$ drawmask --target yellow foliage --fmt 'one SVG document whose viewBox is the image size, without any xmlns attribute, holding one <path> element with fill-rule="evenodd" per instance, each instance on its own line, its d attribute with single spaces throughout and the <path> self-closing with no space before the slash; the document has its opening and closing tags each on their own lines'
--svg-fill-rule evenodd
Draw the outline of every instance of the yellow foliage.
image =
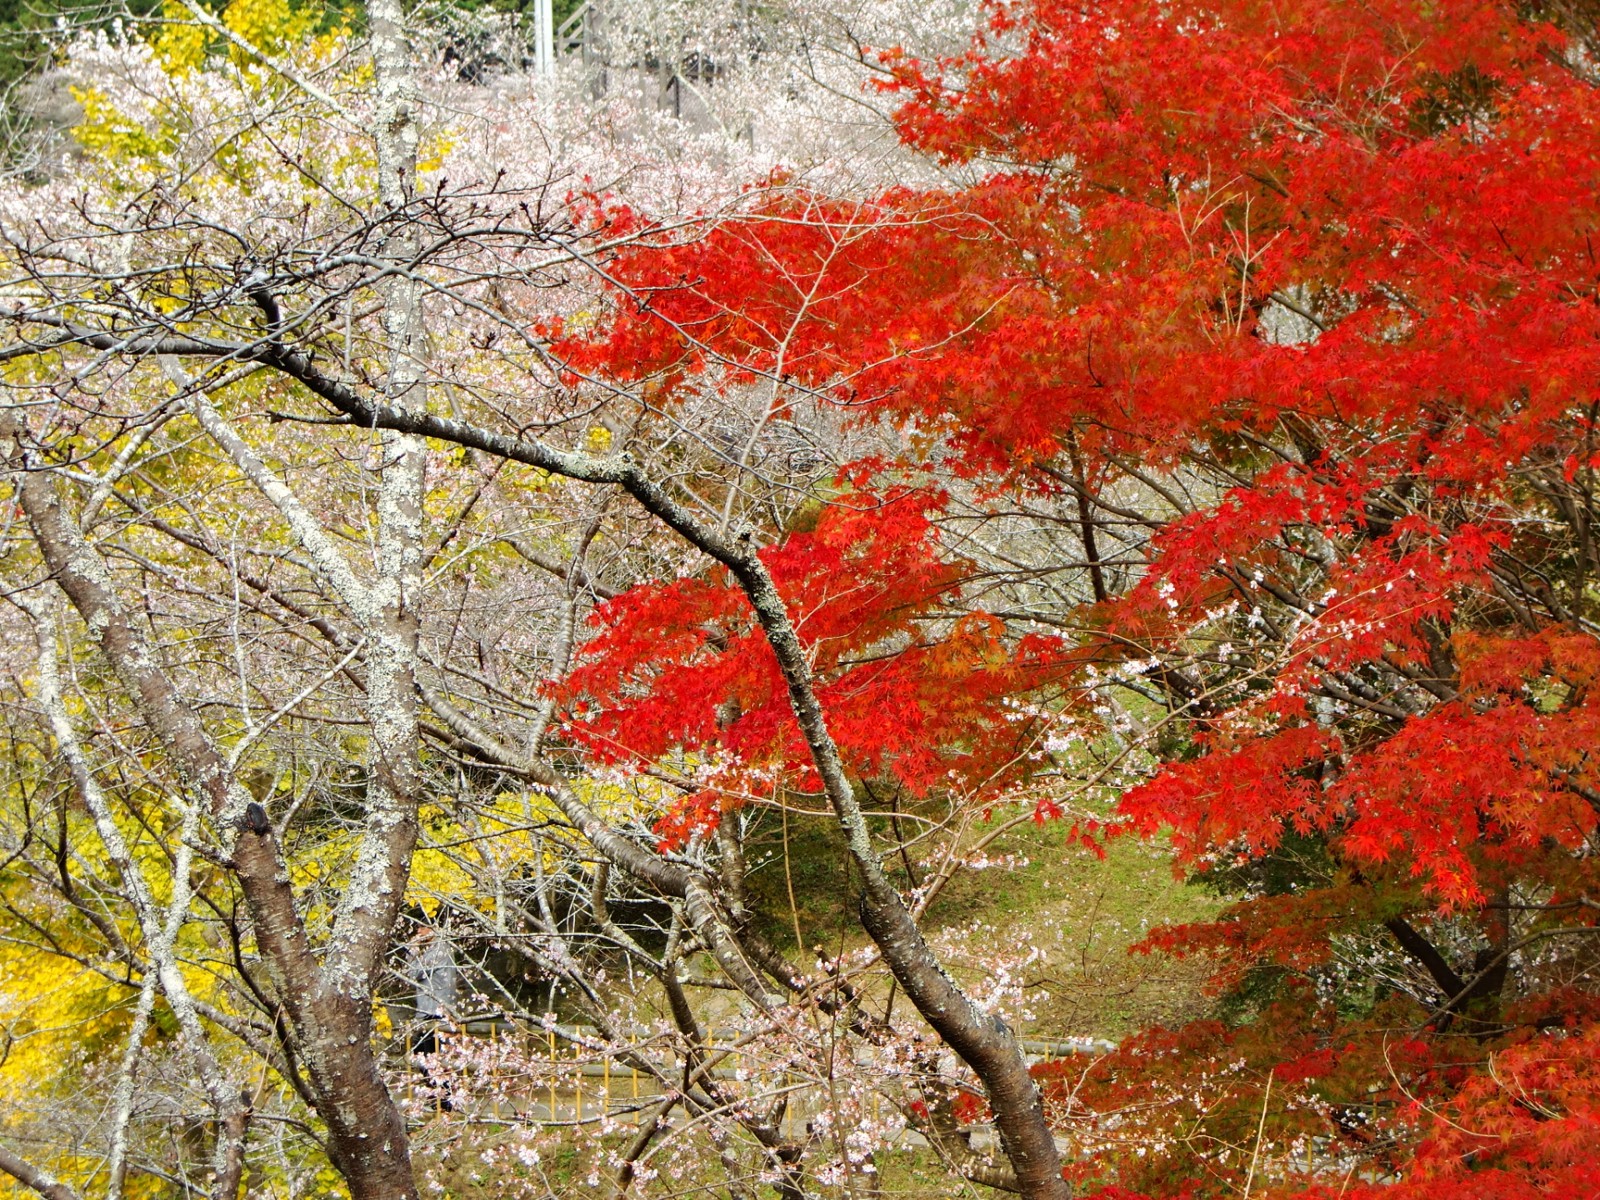
<svg viewBox="0 0 1600 1200">
<path fill-rule="evenodd" d="M 489 911 L 495 902 L 492 890 L 481 889 L 478 880 L 487 874 L 531 875 L 537 864 L 550 871 L 559 870 L 565 855 L 548 829 L 563 822 L 555 802 L 538 791 L 500 793 L 487 805 L 468 809 L 437 803 L 424 805 L 418 814 L 423 831 L 420 846 L 414 857 L 407 899 L 432 916 L 446 897 Z M 641 795 L 638 781 L 625 785 L 576 778 L 571 785 L 585 804 L 610 820 L 624 822 L 663 803 L 653 790 L 663 786 L 644 780 L 642 789 L 653 794 Z M 542 838 L 532 836 L 536 827 L 547 830 Z"/>
<path fill-rule="evenodd" d="M 19 943 L 0 940 L 0 1028 L 4 1033 L 5 1056 L 0 1064 L 0 1091 L 15 1104 L 30 1096 L 41 1094 L 80 1053 L 111 1042 L 125 1028 L 127 1019 L 122 1003 L 131 996 L 129 990 L 112 984 L 104 976 L 63 957 Z"/>
<path fill-rule="evenodd" d="M 531 494 L 538 494 L 550 489 L 554 482 L 553 476 L 544 468 L 533 467 L 525 470 L 508 470 L 502 473 L 502 480 L 505 486 Z"/>
<path fill-rule="evenodd" d="M 86 149 L 115 161 L 146 160 L 156 157 L 165 149 L 166 141 L 153 135 L 137 122 L 119 112 L 99 89 L 72 86 L 69 91 L 84 109 L 84 120 L 72 129 L 73 137 Z"/>
<path fill-rule="evenodd" d="M 440 134 L 430 138 L 419 150 L 418 167 L 419 172 L 435 172 L 442 168 L 445 158 L 455 144 L 455 138 L 445 134 Z"/>
<path fill-rule="evenodd" d="M 24 883 L 10 897 L 10 912 L 25 920 L 0 925 L 0 1096 L 18 1101 L 27 1096 L 48 1094 L 49 1086 L 77 1063 L 79 1055 L 107 1052 L 125 1036 L 136 986 L 112 982 L 125 976 L 124 965 L 108 958 L 98 934 L 33 909 L 41 903 Z M 158 841 L 176 835 L 176 819 L 153 804 L 136 820 L 131 813 L 118 813 L 118 823 L 153 900 L 160 906 L 170 902 L 173 886 L 169 859 Z M 74 817 L 67 828 L 77 872 L 111 876 L 114 872 L 103 844 L 86 819 Z M 196 964 L 184 962 L 182 970 L 193 994 L 221 1007 L 227 1005 L 212 976 Z M 124 939 L 133 946 L 141 941 L 130 911 L 109 911 L 105 918 L 119 925 Z M 29 921 L 50 924 L 55 953 L 37 944 Z M 190 925 L 177 943 L 180 953 L 202 949 L 198 930 Z M 104 974 L 87 964 L 103 962 Z"/>
<path fill-rule="evenodd" d="M 187 11 L 179 4 L 169 0 L 160 13 L 162 23 L 151 43 L 165 70 L 172 75 L 182 78 L 205 63 L 211 34 L 192 19 Z"/>
<path fill-rule="evenodd" d="M 266 53 L 274 54 L 309 41 L 320 22 L 322 14 L 316 7 L 308 5 L 297 9 L 284 0 L 232 0 L 221 15 L 223 24 L 242 39 Z"/>
<path fill-rule="evenodd" d="M 528 827 L 554 816 L 549 800 L 534 793 L 501 793 L 487 806 L 475 809 L 470 816 L 453 817 L 441 804 L 426 804 L 418 814 L 423 830 L 422 843 L 414 858 L 407 899 L 432 915 L 445 897 L 464 898 L 486 910 L 493 902 L 492 895 L 477 892 L 473 869 L 491 872 L 514 872 L 532 865 L 538 849 Z M 558 865 L 550 847 L 545 849 L 544 865 L 552 869 Z"/>
<path fill-rule="evenodd" d="M 313 1195 L 328 1200 L 343 1200 L 350 1194 L 342 1176 L 331 1166 L 324 1166 L 317 1171 Z"/>
</svg>

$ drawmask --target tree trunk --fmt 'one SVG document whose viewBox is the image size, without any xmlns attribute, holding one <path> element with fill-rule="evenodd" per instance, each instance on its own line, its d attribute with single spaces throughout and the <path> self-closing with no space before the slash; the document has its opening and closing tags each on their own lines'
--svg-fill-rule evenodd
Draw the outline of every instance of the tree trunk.
<svg viewBox="0 0 1600 1200">
<path fill-rule="evenodd" d="M 350 994 L 351 973 L 343 968 L 329 979 L 315 957 L 295 909 L 288 873 L 264 816 L 250 821 L 251 796 L 235 779 L 194 711 L 184 702 L 156 654 L 118 599 L 104 565 L 66 512 L 49 476 L 32 462 L 18 473 L 18 496 L 51 575 L 75 607 L 150 728 L 163 743 L 186 786 L 202 801 L 246 895 L 261 955 L 275 986 L 294 1059 L 304 1064 L 318 1113 L 328 1127 L 330 1152 L 357 1200 L 416 1200 L 404 1123 L 383 1083 L 372 1046 L 370 993 Z M 387 943 L 390 927 L 379 910 L 357 921 L 374 958 Z M 345 933 L 347 945 L 359 941 Z"/>
</svg>

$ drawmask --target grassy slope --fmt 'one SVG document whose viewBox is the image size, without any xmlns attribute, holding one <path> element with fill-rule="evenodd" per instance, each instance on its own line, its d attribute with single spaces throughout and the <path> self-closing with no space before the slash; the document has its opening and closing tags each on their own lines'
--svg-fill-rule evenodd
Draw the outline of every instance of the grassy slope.
<svg viewBox="0 0 1600 1200">
<path fill-rule="evenodd" d="M 1103 860 L 1080 846 L 1066 846 L 1060 825 L 1029 825 L 1005 839 L 1015 862 L 958 874 L 930 911 L 930 924 L 959 957 L 983 958 L 995 944 L 1019 947 L 1028 939 L 1044 957 L 1026 968 L 1026 1004 L 1035 1019 L 1018 1024 L 1034 1036 L 1120 1038 L 1146 1026 L 1188 1020 L 1205 1007 L 1203 963 L 1128 952 L 1129 948 L 1160 924 L 1207 920 L 1223 906 L 1217 899 L 1175 879 L 1165 846 L 1125 839 L 1110 844 Z"/>
<path fill-rule="evenodd" d="M 998 951 L 1016 956 L 1029 941 L 1043 953 L 1025 971 L 1024 1003 L 1032 1019 L 1017 1022 L 1021 1032 L 1035 1036 L 1119 1038 L 1148 1025 L 1196 1017 L 1206 1006 L 1203 965 L 1126 952 L 1148 929 L 1165 922 L 1203 920 L 1216 912 L 1221 902 L 1174 879 L 1164 848 L 1128 840 L 1113 843 L 1103 860 L 1078 846 L 1066 847 L 1064 827 L 1026 825 L 1008 834 L 989 854 L 997 865 L 959 873 L 932 908 L 927 921 L 930 936 L 962 982 L 982 987 L 985 965 Z M 848 902 L 850 891 L 836 832 L 827 821 L 791 822 L 787 880 L 779 827 L 762 819 L 753 826 L 750 847 L 756 904 L 769 914 L 769 933 L 792 951 L 796 936 L 787 898 L 792 887 L 803 943 L 836 953 L 863 944 Z M 462 1137 L 421 1139 L 417 1156 L 426 1173 L 456 1200 L 507 1200 L 591 1197 L 611 1177 L 606 1152 L 615 1153 L 630 1138 L 620 1131 L 595 1142 L 552 1131 L 543 1162 L 531 1168 L 506 1155 L 483 1154 L 511 1131 L 481 1126 Z M 877 1156 L 882 1196 L 929 1199 L 994 1196 L 950 1176 L 930 1149 L 908 1145 Z M 708 1154 L 636 1190 L 640 1196 L 726 1196 L 720 1165 Z M 822 1186 L 818 1194 L 846 1200 L 848 1188 Z M 650 996 L 640 996 L 642 1011 L 652 1007 Z M 763 1185 L 754 1194 L 772 1195 Z"/>
<path fill-rule="evenodd" d="M 1102 860 L 1083 847 L 1066 845 L 1064 826 L 1028 824 L 1006 834 L 986 855 L 994 865 L 959 871 L 930 909 L 926 926 L 959 977 L 977 983 L 999 949 L 1017 952 L 1030 941 L 1044 956 L 1025 969 L 1027 1006 L 1034 1019 L 1018 1022 L 1023 1032 L 1039 1036 L 1120 1038 L 1146 1025 L 1189 1019 L 1203 1007 L 1204 964 L 1127 953 L 1151 928 L 1165 923 L 1205 920 L 1217 912 L 1222 902 L 1175 879 L 1164 846 L 1127 840 L 1113 842 Z M 850 889 L 837 832 L 825 821 L 790 822 L 787 881 L 781 834 L 776 822 L 765 816 L 752 829 L 750 853 L 757 907 L 768 915 L 768 933 L 790 952 L 796 946 L 788 898 L 791 884 L 803 941 L 835 953 L 860 945 L 862 938 L 848 900 Z"/>
</svg>

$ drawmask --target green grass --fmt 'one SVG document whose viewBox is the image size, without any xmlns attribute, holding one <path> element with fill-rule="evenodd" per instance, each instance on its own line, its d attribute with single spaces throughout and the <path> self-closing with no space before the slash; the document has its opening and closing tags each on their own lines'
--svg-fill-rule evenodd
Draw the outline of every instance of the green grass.
<svg viewBox="0 0 1600 1200">
<path fill-rule="evenodd" d="M 1192 1019 L 1209 1002 L 1203 993 L 1204 963 L 1128 953 L 1157 925 L 1209 920 L 1226 901 L 1175 878 L 1166 845 L 1119 838 L 1108 846 L 1103 859 L 1078 844 L 1067 845 L 1065 825 L 1026 823 L 1006 833 L 986 851 L 991 867 L 959 870 L 932 905 L 925 921 L 959 977 L 976 981 L 997 946 L 1019 947 L 1029 937 L 1045 956 L 1026 970 L 1034 1021 L 1027 1032 L 1043 1036 L 1082 1036 L 1118 1039 L 1147 1025 Z M 782 825 L 766 812 L 751 821 L 747 847 L 752 905 L 769 937 L 793 954 L 797 919 L 805 950 L 819 944 L 832 953 L 864 944 L 855 913 L 856 893 L 842 838 L 831 819 L 789 819 L 786 879 Z M 908 874 L 897 858 L 886 863 L 903 886 Z M 931 864 L 912 860 L 919 881 L 927 876 Z M 966 838 L 969 844 L 988 831 L 977 825 Z"/>
<path fill-rule="evenodd" d="M 1027 824 L 1013 828 L 988 849 L 989 867 L 959 872 L 932 906 L 924 923 L 930 938 L 957 979 L 979 989 L 998 956 L 1018 959 L 1030 942 L 1042 952 L 1022 973 L 1024 1002 L 1032 1016 L 1015 1022 L 1024 1036 L 1120 1038 L 1148 1025 L 1188 1020 L 1208 1010 L 1203 964 L 1128 953 L 1128 948 L 1162 923 L 1205 920 L 1226 902 L 1174 878 L 1165 846 L 1120 839 L 1102 857 L 1066 840 L 1065 826 Z M 453 1132 L 418 1138 L 417 1163 L 434 1194 L 457 1200 L 560 1200 L 603 1193 L 614 1176 L 614 1154 L 630 1135 L 619 1131 L 602 1138 L 557 1130 L 530 1132 L 538 1140 L 541 1159 L 532 1169 L 508 1151 L 523 1134 L 506 1126 L 464 1122 Z M 752 865 L 751 900 L 772 937 L 792 953 L 796 917 L 804 946 L 821 944 L 831 951 L 861 947 L 866 941 L 855 919 L 850 876 L 840 836 L 830 819 L 790 820 L 786 868 L 781 824 L 766 813 L 751 819 L 747 850 Z M 908 1146 L 882 1150 L 876 1158 L 882 1196 L 940 1198 L 976 1195 L 970 1186 L 948 1176 L 930 1149 Z M 713 1147 L 702 1139 L 677 1160 L 675 1172 L 634 1188 L 639 1196 L 726 1196 L 725 1171 Z M 703 1019 L 715 1025 L 718 1005 L 736 1003 L 726 992 L 699 996 Z M 847 1200 L 850 1190 L 810 1180 L 811 1190 L 826 1200 Z M 883 973 L 866 989 L 880 1003 L 890 992 Z M 740 1153 L 744 1169 L 755 1170 L 756 1157 L 748 1147 Z M 910 1015 L 901 999 L 896 1005 L 897 1020 Z M 928 864 L 912 862 L 913 872 L 924 875 Z M 711 963 L 700 962 L 695 971 L 711 972 Z M 969 843 L 987 830 L 969 830 Z M 764 1184 L 754 1194 L 771 1195 Z"/>
<path fill-rule="evenodd" d="M 1012 863 L 958 873 L 929 911 L 929 927 L 958 949 L 964 944 L 976 964 L 1002 946 L 1016 953 L 1029 941 L 1043 956 L 1025 969 L 1027 1005 L 1035 1017 L 1022 1031 L 1037 1036 L 1119 1039 L 1143 1027 L 1192 1019 L 1210 1004 L 1203 990 L 1205 964 L 1157 955 L 1131 954 L 1128 950 L 1159 925 L 1210 920 L 1226 902 L 1175 878 L 1166 845 L 1121 838 L 1107 846 L 1103 859 L 1081 845 L 1067 845 L 1063 826 L 1030 824 L 1009 834 L 988 854 L 991 860 L 1014 855 Z"/>
</svg>

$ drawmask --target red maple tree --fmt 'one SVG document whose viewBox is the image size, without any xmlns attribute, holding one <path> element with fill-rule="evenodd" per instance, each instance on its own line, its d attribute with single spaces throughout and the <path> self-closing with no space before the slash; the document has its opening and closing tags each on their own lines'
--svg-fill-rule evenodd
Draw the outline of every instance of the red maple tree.
<svg viewBox="0 0 1600 1200">
<path fill-rule="evenodd" d="M 972 179 L 963 189 L 827 201 L 777 184 L 702 240 L 628 253 L 609 322 L 562 345 L 573 367 L 675 391 L 773 378 L 907 431 L 905 458 L 851 465 L 813 528 L 788 530 L 763 556 L 816 663 L 820 695 L 852 772 L 921 792 L 952 783 L 1001 791 L 1028 776 L 1042 712 L 1096 719 L 1090 697 L 1109 671 L 1140 682 L 1156 761 L 1107 816 L 1110 832 L 1172 838 L 1181 868 L 1238 898 L 1217 923 L 1156 932 L 1143 949 L 1211 955 L 1234 1019 L 1136 1037 L 1085 1076 L 1041 1075 L 1062 1126 L 1088 1130 L 1080 1178 L 1166 1196 L 1331 1186 L 1328 1195 L 1593 1196 L 1600 1188 L 1596 1062 L 1600 665 L 1594 478 L 1600 387 L 1600 80 L 1594 6 L 1573 3 L 1037 0 L 994 5 L 967 55 L 933 64 L 885 53 L 904 139 Z M 814 786 L 778 671 L 739 590 L 715 572 L 624 596 L 610 605 L 569 690 L 590 704 L 569 729 L 601 754 L 649 760 L 674 747 L 713 752 L 733 766 L 661 826 L 670 841 L 705 823 L 755 775 Z M 994 603 L 978 565 L 949 543 L 947 486 L 1012 514 L 1052 502 L 1072 517 L 1080 591 L 1065 620 Z M 1257 1176 L 1262 1145 L 1296 1146 L 1304 1172 Z"/>
</svg>

